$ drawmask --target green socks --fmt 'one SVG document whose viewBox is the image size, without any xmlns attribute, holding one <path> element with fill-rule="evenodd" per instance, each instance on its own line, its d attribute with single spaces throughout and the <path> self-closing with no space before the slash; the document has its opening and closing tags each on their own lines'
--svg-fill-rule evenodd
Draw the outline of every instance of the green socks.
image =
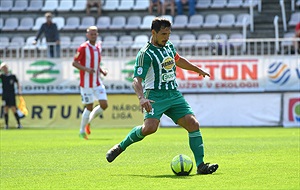
<svg viewBox="0 0 300 190">
<path fill-rule="evenodd" d="M 201 134 L 199 130 L 193 132 L 189 132 L 189 144 L 192 151 L 194 155 L 196 162 L 196 164 L 197 166 L 203 162 L 204 154 L 204 149 L 203 142 Z"/>
<path fill-rule="evenodd" d="M 130 145 L 136 142 L 140 141 L 145 137 L 142 134 L 142 126 L 137 126 L 133 128 L 128 134 L 124 140 L 120 143 L 120 148 L 121 146 L 122 150 L 124 150 Z"/>
</svg>

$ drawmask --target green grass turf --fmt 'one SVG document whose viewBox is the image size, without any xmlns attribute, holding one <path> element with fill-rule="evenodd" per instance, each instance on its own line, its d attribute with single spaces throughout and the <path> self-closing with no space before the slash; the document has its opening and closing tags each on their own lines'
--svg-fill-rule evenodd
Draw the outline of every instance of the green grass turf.
<svg viewBox="0 0 300 190">
<path fill-rule="evenodd" d="M 220 165 L 218 171 L 212 175 L 195 175 L 197 167 L 194 167 L 191 175 L 182 177 L 174 175 L 170 168 L 170 163 L 173 157 L 178 154 L 185 154 L 193 158 L 193 155 L 189 148 L 187 134 L 185 130 L 178 128 L 161 128 L 154 134 L 131 146 L 112 163 L 108 163 L 105 158 L 106 151 L 124 138 L 131 129 L 126 127 L 121 129 L 115 128 L 93 129 L 89 140 L 78 139 L 78 129 L 18 129 L 1 130 L 1 184 L 0 189 L 36 189 L 40 190 L 51 189 L 104 189 L 129 190 L 127 189 L 142 190 L 150 189 L 173 190 L 186 189 L 190 190 L 201 189 L 285 189 L 300 189 L 300 173 L 299 128 L 288 129 L 282 128 L 205 128 L 201 129 L 205 145 L 205 162 L 216 162 Z"/>
</svg>

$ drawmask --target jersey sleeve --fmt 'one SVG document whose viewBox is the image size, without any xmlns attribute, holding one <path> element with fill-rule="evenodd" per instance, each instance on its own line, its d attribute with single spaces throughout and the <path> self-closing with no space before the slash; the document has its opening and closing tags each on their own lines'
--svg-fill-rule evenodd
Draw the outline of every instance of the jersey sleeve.
<svg viewBox="0 0 300 190">
<path fill-rule="evenodd" d="M 77 61 L 82 62 L 82 61 L 84 58 L 85 50 L 84 46 L 80 46 L 77 50 L 76 54 L 74 58 L 74 61 Z"/>
<path fill-rule="evenodd" d="M 134 73 L 134 77 L 139 77 L 143 79 L 145 79 L 146 76 L 149 68 L 151 66 L 152 60 L 149 55 L 145 52 L 139 52 L 136 58 L 135 63 Z"/>
</svg>

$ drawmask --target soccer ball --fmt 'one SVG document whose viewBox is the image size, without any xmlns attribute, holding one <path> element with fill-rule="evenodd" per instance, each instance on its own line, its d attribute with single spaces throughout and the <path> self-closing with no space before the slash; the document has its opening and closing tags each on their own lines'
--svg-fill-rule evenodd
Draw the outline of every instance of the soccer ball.
<svg viewBox="0 0 300 190">
<path fill-rule="evenodd" d="M 180 176 L 188 176 L 190 173 L 193 167 L 193 162 L 190 157 L 186 156 L 188 155 L 181 154 L 174 157 L 171 162 L 171 168 L 175 175 Z"/>
</svg>

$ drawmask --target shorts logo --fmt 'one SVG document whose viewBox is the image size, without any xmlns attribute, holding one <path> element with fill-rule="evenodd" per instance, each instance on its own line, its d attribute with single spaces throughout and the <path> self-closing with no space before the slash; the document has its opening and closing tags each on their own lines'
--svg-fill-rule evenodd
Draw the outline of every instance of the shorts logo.
<svg viewBox="0 0 300 190">
<path fill-rule="evenodd" d="M 143 68 L 142 67 L 138 67 L 137 72 L 138 75 L 141 75 L 143 72 Z"/>
<path fill-rule="evenodd" d="M 169 57 L 167 57 L 163 60 L 162 64 L 161 64 L 164 69 L 168 71 L 173 69 L 174 65 L 175 67 L 175 62 L 173 58 Z"/>
<path fill-rule="evenodd" d="M 292 98 L 289 100 L 288 109 L 288 117 L 289 121 L 293 122 L 297 121 L 296 122 L 300 123 L 300 98 Z"/>
</svg>

